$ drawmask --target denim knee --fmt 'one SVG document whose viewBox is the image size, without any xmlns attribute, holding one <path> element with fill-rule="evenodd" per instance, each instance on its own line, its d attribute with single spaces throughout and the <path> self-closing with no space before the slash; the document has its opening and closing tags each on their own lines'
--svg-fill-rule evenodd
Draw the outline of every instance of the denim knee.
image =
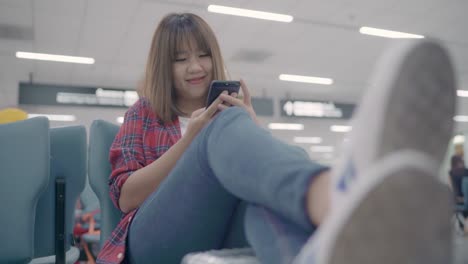
<svg viewBox="0 0 468 264">
<path fill-rule="evenodd" d="M 220 112 L 216 118 L 215 117 L 214 122 L 229 122 L 233 120 L 234 120 L 235 117 L 242 115 L 244 115 L 250 118 L 250 117 L 246 110 L 243 108 L 235 106 L 231 107 L 230 107 Z"/>
<path fill-rule="evenodd" d="M 248 114 L 246 110 L 240 107 L 230 107 L 220 112 L 220 113 L 213 119 L 211 123 L 202 130 L 200 137 L 206 139 L 207 135 L 220 134 L 215 132 L 228 126 L 233 124 L 233 122 L 239 121 L 238 117 L 244 117 L 239 120 L 245 120 L 250 119 L 250 115 Z"/>
</svg>

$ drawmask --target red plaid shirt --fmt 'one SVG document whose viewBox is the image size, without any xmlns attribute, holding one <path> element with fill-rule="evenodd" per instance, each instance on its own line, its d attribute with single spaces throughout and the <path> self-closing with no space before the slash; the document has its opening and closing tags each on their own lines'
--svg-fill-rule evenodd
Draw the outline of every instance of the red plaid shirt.
<svg viewBox="0 0 468 264">
<path fill-rule="evenodd" d="M 112 171 L 109 182 L 110 188 L 110 195 L 116 207 L 120 209 L 118 204 L 121 188 L 130 175 L 137 170 L 148 165 L 161 156 L 173 145 L 180 139 L 181 135 L 180 125 L 178 119 L 170 123 L 164 123 L 155 114 L 152 110 L 148 99 L 141 98 L 125 114 L 124 122 L 115 138 L 110 150 L 110 160 L 112 167 Z M 120 263 L 125 262 L 126 243 L 126 239 L 132 218 L 138 209 L 136 209 L 126 214 L 124 214 L 120 222 L 104 245 L 98 256 L 97 263 L 107 264 L 112 263 Z"/>
</svg>

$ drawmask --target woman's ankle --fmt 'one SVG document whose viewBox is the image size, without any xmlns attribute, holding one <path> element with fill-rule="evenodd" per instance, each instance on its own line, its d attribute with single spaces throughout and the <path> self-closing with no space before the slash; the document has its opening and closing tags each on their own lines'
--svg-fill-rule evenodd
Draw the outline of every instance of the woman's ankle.
<svg viewBox="0 0 468 264">
<path fill-rule="evenodd" d="M 331 182 L 330 171 L 328 170 L 322 172 L 318 175 L 314 177 L 310 184 L 308 191 L 306 195 L 306 205 L 307 213 L 311 222 L 315 225 L 320 225 L 328 214 L 330 205 L 330 186 Z"/>
</svg>

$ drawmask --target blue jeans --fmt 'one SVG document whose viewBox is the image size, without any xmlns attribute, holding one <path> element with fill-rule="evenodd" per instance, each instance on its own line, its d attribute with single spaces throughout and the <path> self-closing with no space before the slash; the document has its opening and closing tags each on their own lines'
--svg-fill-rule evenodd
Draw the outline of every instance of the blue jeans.
<svg viewBox="0 0 468 264">
<path fill-rule="evenodd" d="M 221 247 L 232 214 L 240 199 L 257 206 L 248 209 L 245 221 L 248 240 L 263 263 L 284 263 L 279 260 L 289 258 L 283 255 L 285 251 L 275 251 L 272 238 L 282 237 L 281 241 L 291 247 L 287 254 L 295 255 L 314 229 L 308 218 L 305 208 L 305 195 L 312 178 L 328 168 L 311 161 L 305 151 L 300 148 L 286 144 L 275 138 L 267 131 L 257 126 L 245 111 L 235 106 L 223 111 L 208 125 L 196 137 L 159 188 L 146 199 L 137 212 L 131 224 L 127 241 L 128 259 L 133 263 L 179 263 L 184 255 L 191 252 L 217 249 Z"/>
</svg>

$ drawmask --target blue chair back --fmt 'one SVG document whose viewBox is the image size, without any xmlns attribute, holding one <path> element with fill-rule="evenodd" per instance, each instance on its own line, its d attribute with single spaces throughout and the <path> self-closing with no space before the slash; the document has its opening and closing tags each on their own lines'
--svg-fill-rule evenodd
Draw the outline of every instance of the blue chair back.
<svg viewBox="0 0 468 264">
<path fill-rule="evenodd" d="M 55 229 L 57 225 L 55 216 L 56 212 L 56 203 L 55 199 L 56 187 L 55 181 L 60 178 L 64 180 L 65 184 L 65 195 L 64 199 L 65 203 L 65 251 L 69 250 L 71 245 L 71 236 L 73 231 L 74 221 L 74 211 L 77 200 L 85 185 L 87 160 L 86 141 L 86 131 L 84 126 L 69 126 L 50 129 L 50 175 L 48 187 L 46 191 L 41 197 L 39 201 L 36 213 L 36 223 L 34 243 L 35 247 L 34 258 L 56 255 L 55 233 Z"/>
<path fill-rule="evenodd" d="M 34 236 L 36 208 L 40 196 L 45 190 L 48 183 L 50 169 L 49 154 L 50 145 L 49 140 L 49 122 L 47 118 L 39 117 L 21 121 L 0 125 L 0 201 L 2 201 L 2 214 L 0 218 L 0 236 L 3 242 L 0 248 L 0 263 L 26 263 L 34 256 Z"/>
<path fill-rule="evenodd" d="M 88 213 L 93 211 L 99 209 L 99 200 L 98 198 L 92 189 L 89 182 L 89 177 L 87 177 L 86 180 L 85 186 L 83 191 L 80 195 L 80 199 L 83 211 L 83 213 Z"/>
<path fill-rule="evenodd" d="M 110 198 L 108 181 L 111 173 L 111 166 L 109 160 L 109 150 L 119 129 L 119 126 L 102 120 L 94 120 L 90 128 L 88 169 L 88 174 L 91 187 L 99 199 L 101 211 L 101 225 L 100 244 L 101 248 L 105 241 L 110 235 L 119 222 L 121 217 L 121 212 L 115 207 Z"/>
</svg>

